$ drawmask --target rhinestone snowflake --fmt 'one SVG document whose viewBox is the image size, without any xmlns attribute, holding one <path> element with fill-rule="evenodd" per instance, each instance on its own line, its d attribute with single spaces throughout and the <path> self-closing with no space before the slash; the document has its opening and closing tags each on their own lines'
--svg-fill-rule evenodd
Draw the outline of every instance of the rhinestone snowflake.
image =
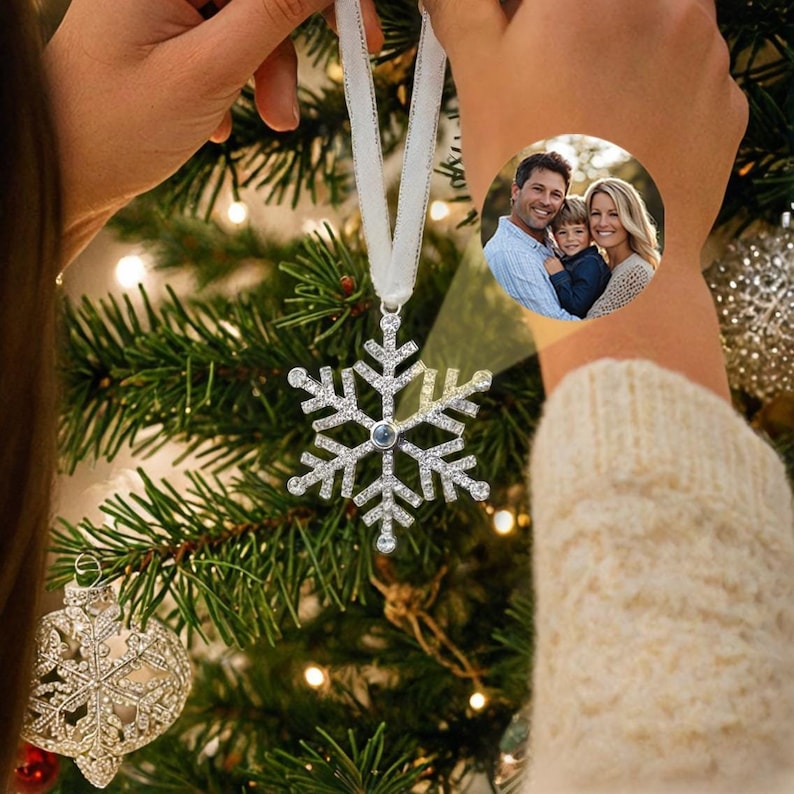
<svg viewBox="0 0 794 794">
<path fill-rule="evenodd" d="M 311 468 L 307 473 L 291 478 L 286 485 L 291 494 L 300 495 L 315 483 L 321 482 L 320 495 L 327 499 L 331 497 L 337 472 L 342 471 L 341 494 L 345 497 L 352 497 L 358 461 L 377 451 L 382 454 L 382 474 L 352 499 L 359 508 L 377 497 L 380 501 L 363 515 L 367 527 L 380 520 L 380 534 L 375 544 L 381 553 L 390 553 L 397 547 L 394 522 L 406 528 L 413 524 L 413 517 L 400 502 L 415 508 L 436 497 L 433 473 L 439 476 L 446 502 L 457 499 L 457 488 L 465 489 L 476 501 L 486 500 L 490 490 L 486 482 L 475 480 L 466 473 L 477 464 L 473 455 L 451 460 L 446 457 L 463 449 L 463 423 L 447 415 L 450 409 L 474 418 L 479 406 L 467 399 L 473 393 L 486 391 L 491 385 L 492 373 L 480 370 L 466 383 L 458 385 L 459 370 L 448 369 L 441 397 L 434 399 L 437 370 L 428 369 L 420 360 L 398 373 L 399 366 L 419 349 L 413 340 L 397 347 L 397 333 L 401 322 L 398 314 L 388 313 L 382 317 L 383 345 L 369 339 L 364 346 L 367 353 L 381 365 L 381 375 L 361 359 L 341 372 L 342 394 L 337 393 L 331 367 L 321 367 L 319 381 L 311 377 L 304 368 L 293 368 L 288 375 L 289 384 L 314 396 L 301 404 L 306 415 L 328 407 L 334 412 L 314 421 L 312 427 L 316 431 L 315 446 L 333 455 L 325 460 L 305 451 L 300 461 Z M 417 410 L 402 422 L 395 419 L 395 396 L 419 376 L 423 377 Z M 449 432 L 453 438 L 424 450 L 407 439 L 406 432 L 422 424 L 428 424 Z M 369 431 L 369 439 L 350 448 L 319 432 L 354 422 Z M 354 371 L 381 396 L 381 418 L 371 418 L 358 404 Z M 417 462 L 422 495 L 401 481 L 395 472 L 395 454 L 398 450 Z"/>
<path fill-rule="evenodd" d="M 32 686 L 22 732 L 24 738 L 37 746 L 62 755 L 73 757 L 81 772 L 94 787 L 103 788 L 109 784 L 120 767 L 124 755 L 154 740 L 179 717 L 190 689 L 191 673 L 187 654 L 174 633 L 155 620 L 150 620 L 145 629 L 124 627 L 114 592 L 110 585 L 88 588 L 67 585 L 65 589 L 65 609 L 49 613 L 42 618 L 38 626 L 36 658 Z"/>
</svg>

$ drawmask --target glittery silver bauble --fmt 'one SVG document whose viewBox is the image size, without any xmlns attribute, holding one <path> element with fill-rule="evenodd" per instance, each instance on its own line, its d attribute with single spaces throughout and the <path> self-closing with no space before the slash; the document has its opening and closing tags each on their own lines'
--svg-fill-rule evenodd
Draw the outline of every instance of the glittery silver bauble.
<svg viewBox="0 0 794 794">
<path fill-rule="evenodd" d="M 499 756 L 497 762 L 494 781 L 502 794 L 518 794 L 519 790 L 523 790 L 529 775 L 529 734 L 530 726 L 528 713 L 523 711 L 514 715 L 506 729 L 499 744 Z"/>
<path fill-rule="evenodd" d="M 108 585 L 85 588 L 72 585 L 65 589 L 65 609 L 46 614 L 39 623 L 32 690 L 23 727 L 23 738 L 41 748 L 73 758 L 87 780 L 101 789 L 113 779 L 125 755 L 154 740 L 179 717 L 190 689 L 191 673 L 188 657 L 177 636 L 160 623 L 150 619 L 145 629 L 124 627 L 113 588 Z"/>
<path fill-rule="evenodd" d="M 706 271 L 706 278 L 715 300 L 719 317 L 729 379 L 732 386 L 762 400 L 767 400 L 784 391 L 794 390 L 794 231 L 789 228 L 775 228 L 750 239 L 740 239 L 729 246 L 725 256 Z"/>
</svg>

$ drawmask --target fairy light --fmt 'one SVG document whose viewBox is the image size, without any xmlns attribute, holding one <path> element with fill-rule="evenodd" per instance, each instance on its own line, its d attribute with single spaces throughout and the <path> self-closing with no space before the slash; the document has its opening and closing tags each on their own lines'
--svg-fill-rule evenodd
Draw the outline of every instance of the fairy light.
<svg viewBox="0 0 794 794">
<path fill-rule="evenodd" d="M 430 218 L 434 221 L 441 221 L 449 217 L 451 213 L 448 203 L 440 200 L 436 200 L 431 203 L 429 211 Z"/>
<path fill-rule="evenodd" d="M 304 671 L 304 678 L 307 684 L 314 689 L 318 689 L 324 686 L 327 682 L 327 675 L 323 669 L 315 665 L 309 665 Z"/>
<path fill-rule="evenodd" d="M 140 255 L 134 254 L 121 257 L 116 264 L 115 273 L 116 279 L 121 286 L 125 288 L 132 288 L 139 284 L 145 279 L 147 268 L 144 260 Z"/>
<path fill-rule="evenodd" d="M 341 64 L 333 60 L 326 69 L 326 74 L 333 82 L 342 83 L 344 75 Z"/>
<path fill-rule="evenodd" d="M 229 206 L 227 210 L 227 217 L 230 222 L 236 225 L 241 225 L 249 218 L 249 211 L 247 205 L 241 201 L 234 201 Z"/>
<path fill-rule="evenodd" d="M 480 711 L 484 708 L 487 703 L 487 699 L 485 695 L 478 691 L 472 694 L 469 700 L 469 704 L 471 708 L 475 711 Z"/>
<path fill-rule="evenodd" d="M 315 235 L 329 243 L 336 234 L 336 229 L 329 219 L 325 218 L 317 219 L 308 218 L 301 225 L 301 231 L 306 235 Z"/>
<path fill-rule="evenodd" d="M 515 516 L 512 511 L 505 509 L 499 509 L 493 515 L 493 525 L 496 532 L 501 535 L 506 535 L 513 531 L 516 521 Z"/>
</svg>

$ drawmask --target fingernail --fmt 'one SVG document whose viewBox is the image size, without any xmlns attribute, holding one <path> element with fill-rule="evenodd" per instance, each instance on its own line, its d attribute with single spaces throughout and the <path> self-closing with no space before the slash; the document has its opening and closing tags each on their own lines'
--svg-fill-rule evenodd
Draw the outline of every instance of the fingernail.
<svg viewBox="0 0 794 794">
<path fill-rule="evenodd" d="M 300 109 L 297 97 L 296 95 L 293 100 L 292 113 L 295 125 L 296 127 L 300 121 Z"/>
</svg>

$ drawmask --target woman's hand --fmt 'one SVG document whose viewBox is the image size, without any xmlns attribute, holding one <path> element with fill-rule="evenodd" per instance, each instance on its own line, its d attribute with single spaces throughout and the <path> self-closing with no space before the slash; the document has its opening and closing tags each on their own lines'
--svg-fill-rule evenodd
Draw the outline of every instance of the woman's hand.
<svg viewBox="0 0 794 794">
<path fill-rule="evenodd" d="M 222 140 L 230 132 L 229 110 L 246 82 L 255 74 L 257 105 L 263 118 L 273 129 L 284 130 L 297 126 L 296 57 L 289 35 L 310 14 L 323 8 L 330 0 L 226 0 L 217 14 L 205 20 L 198 9 L 207 0 L 74 0 L 45 53 L 63 173 L 68 255 L 73 253 L 119 206 L 173 174 L 207 139 Z M 383 42 L 372 0 L 365 0 L 364 9 L 370 47 L 377 51 Z"/>
<path fill-rule="evenodd" d="M 700 251 L 719 209 L 735 155 L 747 121 L 747 102 L 729 74 L 728 50 L 717 28 L 713 0 L 657 0 L 651 3 L 628 0 L 606 0 L 584 4 L 577 0 L 512 0 L 502 5 L 497 0 L 425 0 L 435 31 L 447 51 L 458 90 L 464 162 L 473 197 L 480 207 L 493 177 L 508 159 L 529 144 L 568 132 L 604 138 L 626 149 L 651 172 L 665 204 L 665 248 L 662 264 L 650 285 L 628 306 L 603 319 L 581 323 L 559 322 L 533 314 L 529 319 L 548 392 L 569 372 L 597 358 L 645 358 L 681 373 L 727 398 L 728 390 L 712 299 L 700 273 Z"/>
<path fill-rule="evenodd" d="M 470 187 L 479 206 L 493 177 L 508 159 L 528 144 L 564 133 L 588 134 L 606 139 L 630 151 L 650 172 L 665 199 L 667 242 L 698 254 L 718 211 L 735 154 L 746 124 L 746 101 L 728 73 L 728 50 L 717 28 L 713 3 L 708 0 L 661 0 L 653 3 L 613 0 L 582 4 L 579 0 L 527 0 L 509 5 L 509 14 L 497 0 L 425 0 L 435 30 L 448 54 L 460 101 L 463 155 Z"/>
</svg>

